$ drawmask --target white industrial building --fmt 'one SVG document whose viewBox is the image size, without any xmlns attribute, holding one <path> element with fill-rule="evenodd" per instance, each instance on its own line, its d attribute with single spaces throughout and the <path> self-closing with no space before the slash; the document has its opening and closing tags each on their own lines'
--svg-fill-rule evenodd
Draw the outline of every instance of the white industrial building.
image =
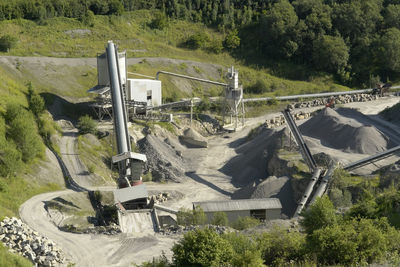
<svg viewBox="0 0 400 267">
<path fill-rule="evenodd" d="M 162 105 L 162 100 L 161 81 L 157 80 L 145 79 L 127 79 L 126 94 L 126 99 L 129 101 L 146 102 L 148 107 L 156 107 Z"/>
<path fill-rule="evenodd" d="M 244 217 L 248 216 L 256 218 L 263 221 L 266 220 L 280 219 L 282 206 L 280 200 L 276 198 L 263 198 L 261 199 L 247 199 L 235 200 L 219 201 L 197 202 L 193 202 L 193 209 L 200 208 L 204 211 L 207 218 L 207 223 L 210 223 L 213 219 L 215 212 L 224 212 L 227 216 L 229 222 L 234 222 L 240 217 Z"/>
</svg>

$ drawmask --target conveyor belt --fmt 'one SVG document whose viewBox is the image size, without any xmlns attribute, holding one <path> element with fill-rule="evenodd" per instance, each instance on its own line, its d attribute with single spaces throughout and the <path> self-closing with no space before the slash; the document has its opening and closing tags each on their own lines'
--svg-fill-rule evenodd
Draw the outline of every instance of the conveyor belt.
<svg viewBox="0 0 400 267">
<path fill-rule="evenodd" d="M 300 132 L 291 114 L 289 109 L 286 109 L 282 112 L 290 129 L 294 136 L 296 141 L 300 148 L 301 153 L 306 163 L 309 167 L 311 172 L 313 172 L 314 171 L 316 167 L 316 163 L 313 157 Z"/>
<path fill-rule="evenodd" d="M 378 161 L 388 157 L 397 152 L 400 151 L 400 146 L 397 146 L 395 147 L 382 152 L 376 154 L 357 161 L 351 163 L 344 166 L 344 169 L 348 171 L 351 170 L 367 165 L 376 161 Z"/>
</svg>

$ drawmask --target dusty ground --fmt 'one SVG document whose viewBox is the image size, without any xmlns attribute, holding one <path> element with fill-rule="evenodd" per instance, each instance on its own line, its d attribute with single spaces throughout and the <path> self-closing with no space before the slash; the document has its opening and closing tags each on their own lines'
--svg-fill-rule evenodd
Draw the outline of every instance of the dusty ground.
<svg viewBox="0 0 400 267">
<path fill-rule="evenodd" d="M 170 247 L 177 241 L 177 237 L 169 237 L 156 234 L 138 234 L 126 235 L 122 234 L 115 236 L 73 234 L 59 231 L 55 225 L 51 223 L 43 202 L 73 192 L 68 190 L 39 195 L 34 197 L 23 204 L 20 209 L 21 218 L 34 229 L 44 234 L 57 243 L 77 266 L 126 266 L 133 262 L 138 263 L 149 260 L 165 251 L 167 258 L 171 256 Z M 220 136 L 213 136 L 208 138 L 209 148 L 187 149 L 181 152 L 187 163 L 185 170 L 188 177 L 183 183 L 169 183 L 163 184 L 147 183 L 148 190 L 167 190 L 180 192 L 182 196 L 171 201 L 166 202 L 165 205 L 175 208 L 185 207 L 189 209 L 194 201 L 229 199 L 236 188 L 232 184 L 231 177 L 222 173 L 220 169 L 231 159 L 238 154 L 235 150 L 237 143 L 243 142 L 249 131 L 268 118 L 276 116 L 278 114 L 271 114 L 253 119 L 248 119 L 244 128 L 240 131 Z M 94 189 L 111 190 L 116 187 L 110 186 L 97 188 L 91 186 L 96 183 L 90 175 L 81 174 L 87 170 L 80 162 L 79 158 L 76 154 L 74 143 L 76 138 L 76 129 L 65 127 L 66 134 L 62 137 L 61 145 L 62 157 L 71 176 L 83 187 Z M 395 141 L 400 131 L 395 132 L 397 128 L 383 121 L 375 115 L 381 110 L 398 102 L 399 98 L 386 98 L 371 102 L 347 104 L 343 106 L 357 108 L 362 112 L 373 117 L 368 117 L 369 123 L 378 125 L 382 130 L 392 135 Z M 367 155 L 355 155 L 351 153 L 333 151 L 331 152 L 344 161 L 352 161 Z M 310 144 L 312 152 L 329 151 L 329 149 L 310 139 L 306 139 Z"/>
</svg>

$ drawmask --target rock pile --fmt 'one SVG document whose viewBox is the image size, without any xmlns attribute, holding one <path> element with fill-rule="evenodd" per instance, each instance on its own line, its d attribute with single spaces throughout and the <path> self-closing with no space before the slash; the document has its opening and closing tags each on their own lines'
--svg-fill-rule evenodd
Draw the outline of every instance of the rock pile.
<svg viewBox="0 0 400 267">
<path fill-rule="evenodd" d="M 57 266 L 61 265 L 65 262 L 65 258 L 61 250 L 55 244 L 55 243 L 42 236 L 37 232 L 32 230 L 29 226 L 25 224 L 18 218 L 10 218 L 6 217 L 0 224 L 0 240 L 8 247 L 10 252 L 19 254 L 27 258 L 36 265 L 41 266 Z"/>
<path fill-rule="evenodd" d="M 203 228 L 213 229 L 215 231 L 219 234 L 223 234 L 228 233 L 234 231 L 233 229 L 227 226 L 212 225 L 208 224 L 203 226 L 195 225 L 184 226 L 180 225 L 174 226 L 169 226 L 160 230 L 160 234 L 168 235 L 172 235 L 175 234 L 179 235 L 192 231 Z"/>
<path fill-rule="evenodd" d="M 353 102 L 363 102 L 375 100 L 379 97 L 377 95 L 363 94 L 355 94 L 353 95 L 345 95 L 335 96 L 335 104 L 343 104 Z M 326 98 L 324 99 L 317 99 L 304 102 L 301 102 L 290 104 L 286 107 L 291 110 L 301 108 L 307 108 L 326 105 L 330 100 L 330 98 Z M 285 120 L 283 115 L 272 118 L 266 121 L 265 124 L 267 128 L 275 128 L 285 124 Z M 311 117 L 314 113 L 300 111 L 296 113 L 292 113 L 294 119 L 297 120 L 307 119 Z"/>
<path fill-rule="evenodd" d="M 153 195 L 149 196 L 148 199 L 150 202 L 153 198 L 155 204 L 159 204 L 167 201 L 170 196 L 170 194 L 168 193 L 159 193 L 161 194 Z"/>
<path fill-rule="evenodd" d="M 350 95 L 344 95 L 334 96 L 335 104 L 342 104 L 354 102 L 363 102 L 370 101 L 378 99 L 378 95 L 364 94 L 352 94 Z M 292 104 L 288 105 L 288 109 L 303 108 L 321 106 L 325 105 L 330 102 L 331 98 L 323 98 L 321 99 L 316 99 L 308 101 L 303 102 L 299 102 Z"/>
</svg>

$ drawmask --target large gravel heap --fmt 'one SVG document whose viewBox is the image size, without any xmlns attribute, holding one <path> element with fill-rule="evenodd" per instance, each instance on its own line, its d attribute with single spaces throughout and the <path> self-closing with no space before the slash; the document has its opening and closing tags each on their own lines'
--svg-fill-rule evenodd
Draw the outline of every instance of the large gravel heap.
<svg viewBox="0 0 400 267">
<path fill-rule="evenodd" d="M 10 252 L 18 253 L 27 258 L 38 266 L 59 266 L 65 262 L 65 257 L 61 251 L 54 243 L 38 233 L 25 224 L 18 218 L 10 218 L 6 217 L 0 224 L 0 240 L 8 247 Z"/>
<path fill-rule="evenodd" d="M 185 166 L 181 155 L 178 150 L 174 149 L 174 146 L 169 144 L 170 142 L 167 138 L 164 142 L 159 138 L 151 134 L 149 134 L 144 138 L 137 142 L 141 152 L 147 155 L 147 162 L 145 167 L 146 171 L 150 171 L 152 174 L 153 180 L 158 181 L 167 180 L 171 180 L 177 182 L 181 182 L 184 176 L 185 171 L 182 166 Z"/>
<path fill-rule="evenodd" d="M 334 110 L 330 108 L 325 108 L 320 112 L 299 127 L 302 134 L 315 138 L 320 139 L 322 144 L 335 149 L 339 149 L 346 152 L 366 154 L 373 154 L 384 151 L 389 147 L 390 139 L 373 126 L 369 125 L 365 125 L 352 118 L 344 117 L 339 114 Z"/>
</svg>

